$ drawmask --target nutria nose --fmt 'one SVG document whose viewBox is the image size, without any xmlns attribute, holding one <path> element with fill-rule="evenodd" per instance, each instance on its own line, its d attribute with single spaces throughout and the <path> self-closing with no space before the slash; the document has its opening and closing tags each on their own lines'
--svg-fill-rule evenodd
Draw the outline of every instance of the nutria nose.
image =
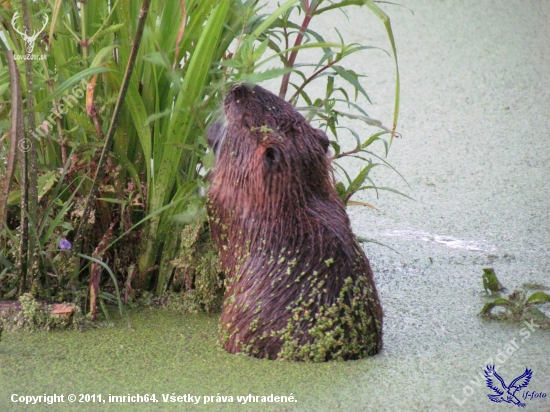
<svg viewBox="0 0 550 412">
<path fill-rule="evenodd" d="M 245 82 L 241 82 L 233 85 L 231 89 L 232 92 L 249 92 L 253 90 L 255 86 L 255 85 Z"/>
<path fill-rule="evenodd" d="M 254 84 L 246 83 L 242 82 L 244 83 L 237 83 L 233 85 L 228 95 L 232 95 L 235 99 L 238 99 L 246 96 L 251 93 L 254 88 Z"/>
</svg>

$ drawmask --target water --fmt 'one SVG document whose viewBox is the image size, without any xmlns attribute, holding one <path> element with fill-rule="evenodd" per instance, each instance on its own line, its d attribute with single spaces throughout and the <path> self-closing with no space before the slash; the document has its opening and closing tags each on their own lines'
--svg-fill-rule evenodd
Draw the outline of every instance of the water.
<svg viewBox="0 0 550 412">
<path fill-rule="evenodd" d="M 366 248 L 375 272 L 385 310 L 385 351 L 375 362 L 382 372 L 364 384 L 381 396 L 385 391 L 387 403 L 372 400 L 376 410 L 497 410 L 503 406 L 489 402 L 486 395 L 491 392 L 475 379 L 490 358 L 498 365 L 497 356 L 514 338 L 519 347 L 505 361 L 505 381 L 513 379 L 530 366 L 534 373 L 529 389 L 550 393 L 550 332 L 537 329 L 526 338 L 519 333 L 527 326 L 484 321 L 477 315 L 486 301 L 481 281 L 482 267 L 493 267 L 509 293 L 528 281 L 550 286 L 550 147 L 548 143 L 550 120 L 550 69 L 548 49 L 550 6 L 543 2 L 452 1 L 427 2 L 411 1 L 405 4 L 414 10 L 414 15 L 404 9 L 385 7 L 391 15 L 398 49 L 403 90 L 400 121 L 403 138 L 395 141 L 388 160 L 408 181 L 410 188 L 396 175 L 377 173 L 378 185 L 393 187 L 413 197 L 415 201 L 387 193 L 378 200 L 368 193 L 358 195 L 357 199 L 376 205 L 377 209 L 349 207 L 354 228 L 359 235 L 381 241 L 401 253 L 370 243 Z M 550 400 L 527 401 L 528 409 L 550 411 Z M 387 93 L 391 91 L 391 76 L 387 77 Z M 391 111 L 391 101 L 380 105 Z M 377 60 L 373 64 L 373 79 L 378 65 Z M 372 109 L 383 116 L 379 106 Z M 386 98 L 378 95 L 377 104 Z"/>
<path fill-rule="evenodd" d="M 488 402 L 488 391 L 479 375 L 487 362 L 505 365 L 502 374 L 507 383 L 530 367 L 534 372 L 528 390 L 550 393 L 550 330 L 529 329 L 527 325 L 486 321 L 477 315 L 486 301 L 481 280 L 482 268 L 491 266 L 509 292 L 528 282 L 550 286 L 550 143 L 550 53 L 550 4 L 544 1 L 450 0 L 431 1 L 411 0 L 404 4 L 414 11 L 381 3 L 391 17 L 398 49 L 402 86 L 399 129 L 403 137 L 394 141 L 388 161 L 402 173 L 410 187 L 388 169 L 381 169 L 373 176 L 379 185 L 392 187 L 410 195 L 414 200 L 384 192 L 378 200 L 372 192 L 358 194 L 356 199 L 376 205 L 377 210 L 350 206 L 349 212 L 356 234 L 377 240 L 400 252 L 372 243 L 366 244 L 384 309 L 384 349 L 380 355 L 362 361 L 316 365 L 260 361 L 224 353 L 215 345 L 217 317 L 181 316 L 163 312 L 133 314 L 130 328 L 122 322 L 117 328 L 76 334 L 72 332 L 45 335 L 5 335 L 0 346 L 0 404 L 3 410 L 21 410 L 8 401 L 11 392 L 40 394 L 44 391 L 92 391 L 117 394 L 141 391 L 201 395 L 294 394 L 298 403 L 273 405 L 211 404 L 197 408 L 205 410 L 424 411 L 499 411 L 511 406 Z M 391 58 L 381 52 L 367 52 L 350 60 L 353 69 L 369 76 L 363 83 L 375 105 L 364 105 L 370 116 L 391 124 L 394 71 Z M 319 29 L 339 25 L 347 41 L 356 41 L 389 49 L 382 24 L 364 9 L 355 9 L 346 16 L 338 13 L 317 22 Z M 113 405 L 110 410 L 192 410 L 191 405 Z M 549 411 L 550 397 L 525 401 L 530 411 Z M 78 405 L 81 410 L 100 410 L 92 405 Z M 348 162 L 345 166 L 352 174 L 358 164 Z"/>
</svg>

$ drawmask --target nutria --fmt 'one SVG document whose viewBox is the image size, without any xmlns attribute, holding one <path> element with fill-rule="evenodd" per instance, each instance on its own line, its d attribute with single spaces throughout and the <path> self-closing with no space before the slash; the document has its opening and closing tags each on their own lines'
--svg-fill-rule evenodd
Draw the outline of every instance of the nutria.
<svg viewBox="0 0 550 412">
<path fill-rule="evenodd" d="M 236 84 L 224 99 L 225 124 L 217 122 L 208 131 L 208 141 L 215 154 L 207 205 L 212 235 L 218 246 L 226 287 L 220 324 L 220 339 L 224 349 L 231 353 L 243 352 L 258 358 L 318 361 L 356 359 L 377 353 L 382 347 L 382 311 L 369 262 L 353 234 L 343 205 L 334 188 L 332 171 L 327 153 L 329 141 L 324 132 L 309 125 L 292 105 L 259 86 Z"/>
</svg>

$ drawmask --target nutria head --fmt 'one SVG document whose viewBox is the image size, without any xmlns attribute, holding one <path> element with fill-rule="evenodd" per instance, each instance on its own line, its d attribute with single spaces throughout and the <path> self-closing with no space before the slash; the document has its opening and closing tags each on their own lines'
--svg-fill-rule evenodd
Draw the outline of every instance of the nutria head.
<svg viewBox="0 0 550 412">
<path fill-rule="evenodd" d="M 225 188 L 230 191 L 238 190 L 243 197 L 239 200 L 246 203 L 252 201 L 258 206 L 270 206 L 271 212 L 278 213 L 285 207 L 305 207 L 309 199 L 319 199 L 328 198 L 331 186 L 330 163 L 327 157 L 329 141 L 326 135 L 322 130 L 314 128 L 289 103 L 260 87 L 246 84 L 237 84 L 231 89 L 224 102 L 224 109 L 228 123 L 225 127 L 220 123 L 215 123 L 209 130 L 208 141 L 216 156 L 216 164 L 223 163 L 223 171 L 215 167 L 214 174 L 226 183 L 230 182 L 234 186 Z"/>
</svg>

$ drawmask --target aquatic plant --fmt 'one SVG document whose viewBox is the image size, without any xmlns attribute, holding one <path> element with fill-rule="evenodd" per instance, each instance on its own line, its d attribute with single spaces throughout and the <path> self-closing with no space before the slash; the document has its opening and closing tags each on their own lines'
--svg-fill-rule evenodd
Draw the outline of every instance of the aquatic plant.
<svg viewBox="0 0 550 412">
<path fill-rule="evenodd" d="M 494 319 L 518 321 L 524 319 L 535 318 L 542 324 L 550 327 L 550 319 L 536 305 L 542 304 L 550 302 L 550 295 L 540 290 L 535 292 L 528 296 L 525 290 L 515 290 L 505 298 L 499 297 L 485 304 L 480 312 L 480 316 Z M 486 293 L 488 289 L 494 294 L 500 294 L 504 289 L 498 280 L 493 269 L 484 269 L 483 283 Z M 543 287 L 542 285 L 534 285 L 536 290 Z M 532 289 L 529 284 L 525 289 Z"/>
<path fill-rule="evenodd" d="M 504 290 L 504 288 L 498 279 L 493 268 L 483 268 L 482 280 L 484 288 L 486 293 L 492 293 L 490 294 L 499 293 Z"/>
<path fill-rule="evenodd" d="M 287 0 L 271 13 L 265 13 L 260 0 L 188 0 L 170 3 L 161 0 L 88 2 L 54 0 L 50 2 L 10 1 L 0 10 L 0 157 L 0 299 L 13 299 L 29 291 L 34 298 L 50 301 L 78 301 L 83 310 L 95 313 L 96 306 L 109 302 L 120 306 L 148 289 L 160 294 L 171 289 L 184 293 L 193 292 L 203 309 L 214 310 L 220 283 L 215 254 L 203 243 L 189 245 L 184 239 L 185 226 L 199 227 L 204 218 L 204 192 L 213 155 L 207 151 L 205 129 L 229 84 L 241 81 L 259 82 L 281 77 L 280 94 L 296 104 L 308 119 L 331 133 L 335 160 L 355 156 L 366 163 L 355 178 L 341 168 L 344 181 L 337 187 L 344 203 L 360 190 L 394 190 L 376 186 L 368 175 L 375 166 L 390 166 L 383 160 L 396 133 L 399 101 L 399 79 L 394 41 L 388 16 L 371 0 L 353 0 L 336 3 L 325 0 Z M 361 84 L 361 75 L 344 66 L 346 57 L 373 49 L 366 45 L 326 42 L 322 34 L 311 29 L 310 22 L 318 15 L 364 6 L 383 21 L 396 65 L 395 108 L 391 127 L 369 117 L 364 109 L 350 97 L 369 96 Z M 33 53 L 46 59 L 15 59 L 26 54 L 28 45 L 11 24 L 16 12 L 21 18 L 20 32 L 35 33 L 48 20 L 34 44 Z M 344 117 L 376 128 L 366 139 L 338 124 Z M 319 60 L 305 64 L 298 60 L 299 53 L 306 49 L 320 51 Z M 356 148 L 343 152 L 339 140 L 347 132 L 356 140 Z M 324 96 L 312 96 L 309 87 L 318 81 L 326 81 Z M 373 144 L 383 144 L 383 156 L 372 150 Z M 192 256 L 199 261 L 190 263 L 181 257 Z"/>
</svg>

